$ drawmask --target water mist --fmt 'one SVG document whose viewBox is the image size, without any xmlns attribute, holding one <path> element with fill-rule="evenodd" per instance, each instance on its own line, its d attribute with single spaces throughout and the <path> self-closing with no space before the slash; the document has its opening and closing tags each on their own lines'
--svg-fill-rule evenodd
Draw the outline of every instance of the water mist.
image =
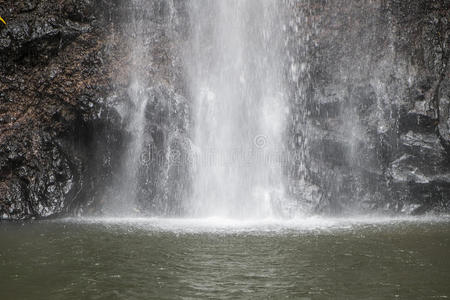
<svg viewBox="0 0 450 300">
<path fill-rule="evenodd" d="M 285 199 L 283 169 L 280 159 L 284 150 L 286 119 L 288 113 L 283 75 L 283 59 L 282 54 L 284 43 L 282 20 L 283 6 L 276 0 L 216 1 L 206 1 L 191 1 L 189 5 L 189 15 L 191 22 L 191 35 L 185 56 L 185 60 L 191 94 L 193 99 L 194 127 L 192 138 L 194 146 L 194 154 L 197 159 L 193 173 L 193 194 L 189 203 L 191 215 L 198 217 L 216 216 L 238 218 L 260 218 L 279 217 L 286 213 L 288 206 Z"/>
</svg>

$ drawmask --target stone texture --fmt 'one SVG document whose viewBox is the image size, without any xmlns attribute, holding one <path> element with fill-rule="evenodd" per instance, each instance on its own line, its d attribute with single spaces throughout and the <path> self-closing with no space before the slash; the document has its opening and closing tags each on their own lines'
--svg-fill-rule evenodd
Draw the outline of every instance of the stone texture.
<svg viewBox="0 0 450 300">
<path fill-rule="evenodd" d="M 293 197 L 305 197 L 316 211 L 332 213 L 342 213 L 381 210 L 410 213 L 421 213 L 431 210 L 445 210 L 449 208 L 450 199 L 449 128 L 448 102 L 450 77 L 448 62 L 449 58 L 449 37 L 450 3 L 446 1 L 323 1 L 293 2 L 298 22 L 289 25 L 291 58 L 296 73 L 291 71 L 294 85 L 292 96 L 294 100 L 292 110 L 302 117 L 291 123 L 291 136 L 301 136 L 300 141 L 291 140 L 291 151 L 303 150 L 306 158 L 303 165 L 291 166 L 291 185 L 308 183 L 320 191 L 320 195 L 304 195 L 293 193 Z"/>
<path fill-rule="evenodd" d="M 13 219 L 54 216 L 62 214 L 83 214 L 100 212 L 107 191 L 115 182 L 130 133 L 126 131 L 126 122 L 119 110 L 132 104 L 126 91 L 130 83 L 131 54 L 129 41 L 130 5 L 125 1 L 58 0 L 50 1 L 0 1 L 0 14 L 9 24 L 0 28 L 0 218 Z M 174 92 L 180 85 L 167 34 L 168 9 L 165 1 L 153 1 L 150 18 L 155 21 L 151 29 L 153 33 L 150 52 L 151 60 L 146 78 L 149 86 L 161 86 Z M 149 116 L 149 128 L 162 118 L 152 111 Z M 167 100 L 167 96 L 156 95 L 152 105 L 161 105 Z M 172 82 L 177 82 L 176 88 Z"/>
</svg>

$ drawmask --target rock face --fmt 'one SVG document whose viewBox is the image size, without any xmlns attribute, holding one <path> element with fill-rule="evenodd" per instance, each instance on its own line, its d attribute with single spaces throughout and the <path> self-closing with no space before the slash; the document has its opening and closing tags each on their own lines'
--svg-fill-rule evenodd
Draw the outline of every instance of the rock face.
<svg viewBox="0 0 450 300">
<path fill-rule="evenodd" d="M 9 24 L 0 28 L 0 219 L 18 219 L 32 217 L 46 217 L 69 213 L 73 214 L 100 213 L 106 195 L 115 183 L 130 134 L 126 129 L 127 119 L 119 113 L 131 105 L 127 89 L 130 83 L 130 47 L 127 27 L 130 22 L 130 3 L 123 1 L 60 0 L 50 1 L 31 0 L 27 1 L 0 2 L 0 14 Z M 166 34 L 169 10 L 166 1 L 153 1 L 151 18 L 154 37 L 150 52 L 152 63 L 147 75 L 148 86 L 158 86 L 161 91 L 155 94 L 148 108 L 148 135 L 155 148 L 162 148 L 166 135 L 161 128 L 171 116 L 165 115 L 167 93 L 175 94 L 183 82 L 177 78 L 177 71 Z M 158 170 L 163 169 L 165 163 L 161 163 Z"/>
<path fill-rule="evenodd" d="M 49 216 L 73 210 L 86 200 L 92 185 L 102 180 L 92 177 L 96 171 L 103 170 L 106 175 L 111 169 L 105 166 L 105 157 L 114 155 L 108 152 L 107 143 L 120 144 L 122 132 L 116 113 L 105 106 L 105 97 L 112 90 L 111 77 L 114 71 L 107 37 L 113 29 L 110 23 L 115 5 L 100 1 L 31 1 L 2 2 L 0 13 L 9 25 L 0 27 L 0 175 L 0 217 L 13 219 L 34 216 Z"/>
<path fill-rule="evenodd" d="M 449 37 L 450 3 L 444 0 L 388 0 L 288 1 L 292 8 L 286 22 L 288 55 L 286 75 L 290 82 L 291 111 L 289 148 L 297 159 L 286 165 L 291 196 L 317 212 L 338 212 L 384 210 L 409 213 L 448 209 L 450 204 L 450 95 Z M 131 133 L 127 129 L 127 110 L 133 104 L 127 92 L 131 82 L 130 13 L 134 1 L 78 0 L 28 0 L 24 1 L 0 1 L 0 14 L 9 24 L 0 28 L 0 219 L 16 219 L 72 214 L 101 213 L 104 202 L 119 182 L 118 176 Z M 187 21 L 185 11 L 186 0 L 153 0 L 143 16 L 150 19 L 148 63 L 144 71 L 151 95 L 146 111 L 145 139 L 151 155 L 158 154 L 157 160 L 148 161 L 140 169 L 138 201 L 142 210 L 160 214 L 182 214 L 179 194 L 187 191 L 187 166 L 173 165 L 171 155 L 184 155 L 187 151 L 190 107 L 189 97 L 184 86 L 183 69 L 178 50 L 173 41 L 186 38 Z M 159 203 L 167 203 L 163 211 L 151 211 Z"/>
<path fill-rule="evenodd" d="M 292 6 L 298 20 L 289 25 L 292 69 L 288 76 L 292 78 L 294 89 L 292 93 L 294 115 L 299 116 L 291 124 L 291 151 L 302 149 L 303 163 L 291 167 L 291 193 L 296 197 L 304 197 L 316 211 L 331 213 L 380 210 L 411 213 L 448 209 L 450 201 L 449 126 L 448 102 L 449 96 L 449 37 L 450 3 L 446 1 L 324 1 L 298 2 Z"/>
</svg>

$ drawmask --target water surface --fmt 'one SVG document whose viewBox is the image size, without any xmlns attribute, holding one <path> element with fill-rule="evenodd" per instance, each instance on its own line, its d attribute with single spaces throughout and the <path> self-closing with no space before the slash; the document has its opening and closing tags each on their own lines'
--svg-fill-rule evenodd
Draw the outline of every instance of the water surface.
<svg viewBox="0 0 450 300">
<path fill-rule="evenodd" d="M 129 219 L 71 219 L 0 225 L 0 290 L 2 299 L 138 299 L 159 298 L 163 299 L 200 298 L 295 298 L 312 299 L 345 298 L 357 299 L 366 298 L 438 299 L 450 297 L 450 218 L 394 219 L 381 218 L 333 219 L 308 218 L 303 220 L 283 221 L 270 220 L 241 222 L 211 218 L 202 220 Z"/>
</svg>

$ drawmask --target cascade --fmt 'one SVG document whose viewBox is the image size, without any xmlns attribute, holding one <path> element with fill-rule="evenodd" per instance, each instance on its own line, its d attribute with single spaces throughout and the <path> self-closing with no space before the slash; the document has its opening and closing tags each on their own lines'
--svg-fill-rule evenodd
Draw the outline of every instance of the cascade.
<svg viewBox="0 0 450 300">
<path fill-rule="evenodd" d="M 135 215 L 137 211 L 136 197 L 138 192 L 139 172 L 141 161 L 142 152 L 145 146 L 143 140 L 146 122 L 145 111 L 149 96 L 144 74 L 146 62 L 146 55 L 148 50 L 147 41 L 147 35 L 150 22 L 146 15 L 146 1 L 142 0 L 132 0 L 129 7 L 131 19 L 130 25 L 127 29 L 129 36 L 129 44 L 131 48 L 131 52 L 130 83 L 127 92 L 130 102 L 127 106 L 121 108 L 121 114 L 126 123 L 126 130 L 130 135 L 130 139 L 122 159 L 122 165 L 119 176 L 120 179 L 114 192 L 106 202 L 105 212 L 114 215 Z"/>
<path fill-rule="evenodd" d="M 286 120 L 288 112 L 286 101 L 286 90 L 283 73 L 284 67 L 283 49 L 284 43 L 284 35 L 282 23 L 283 7 L 278 1 L 270 0 L 261 1 L 255 0 L 233 1 L 191 1 L 188 9 L 191 26 L 189 42 L 184 58 L 193 105 L 194 128 L 191 137 L 194 147 L 195 166 L 193 172 L 193 192 L 190 203 L 190 214 L 197 216 L 214 216 L 244 218 L 257 218 L 278 217 L 286 213 L 283 171 L 281 160 L 284 149 Z"/>
</svg>

